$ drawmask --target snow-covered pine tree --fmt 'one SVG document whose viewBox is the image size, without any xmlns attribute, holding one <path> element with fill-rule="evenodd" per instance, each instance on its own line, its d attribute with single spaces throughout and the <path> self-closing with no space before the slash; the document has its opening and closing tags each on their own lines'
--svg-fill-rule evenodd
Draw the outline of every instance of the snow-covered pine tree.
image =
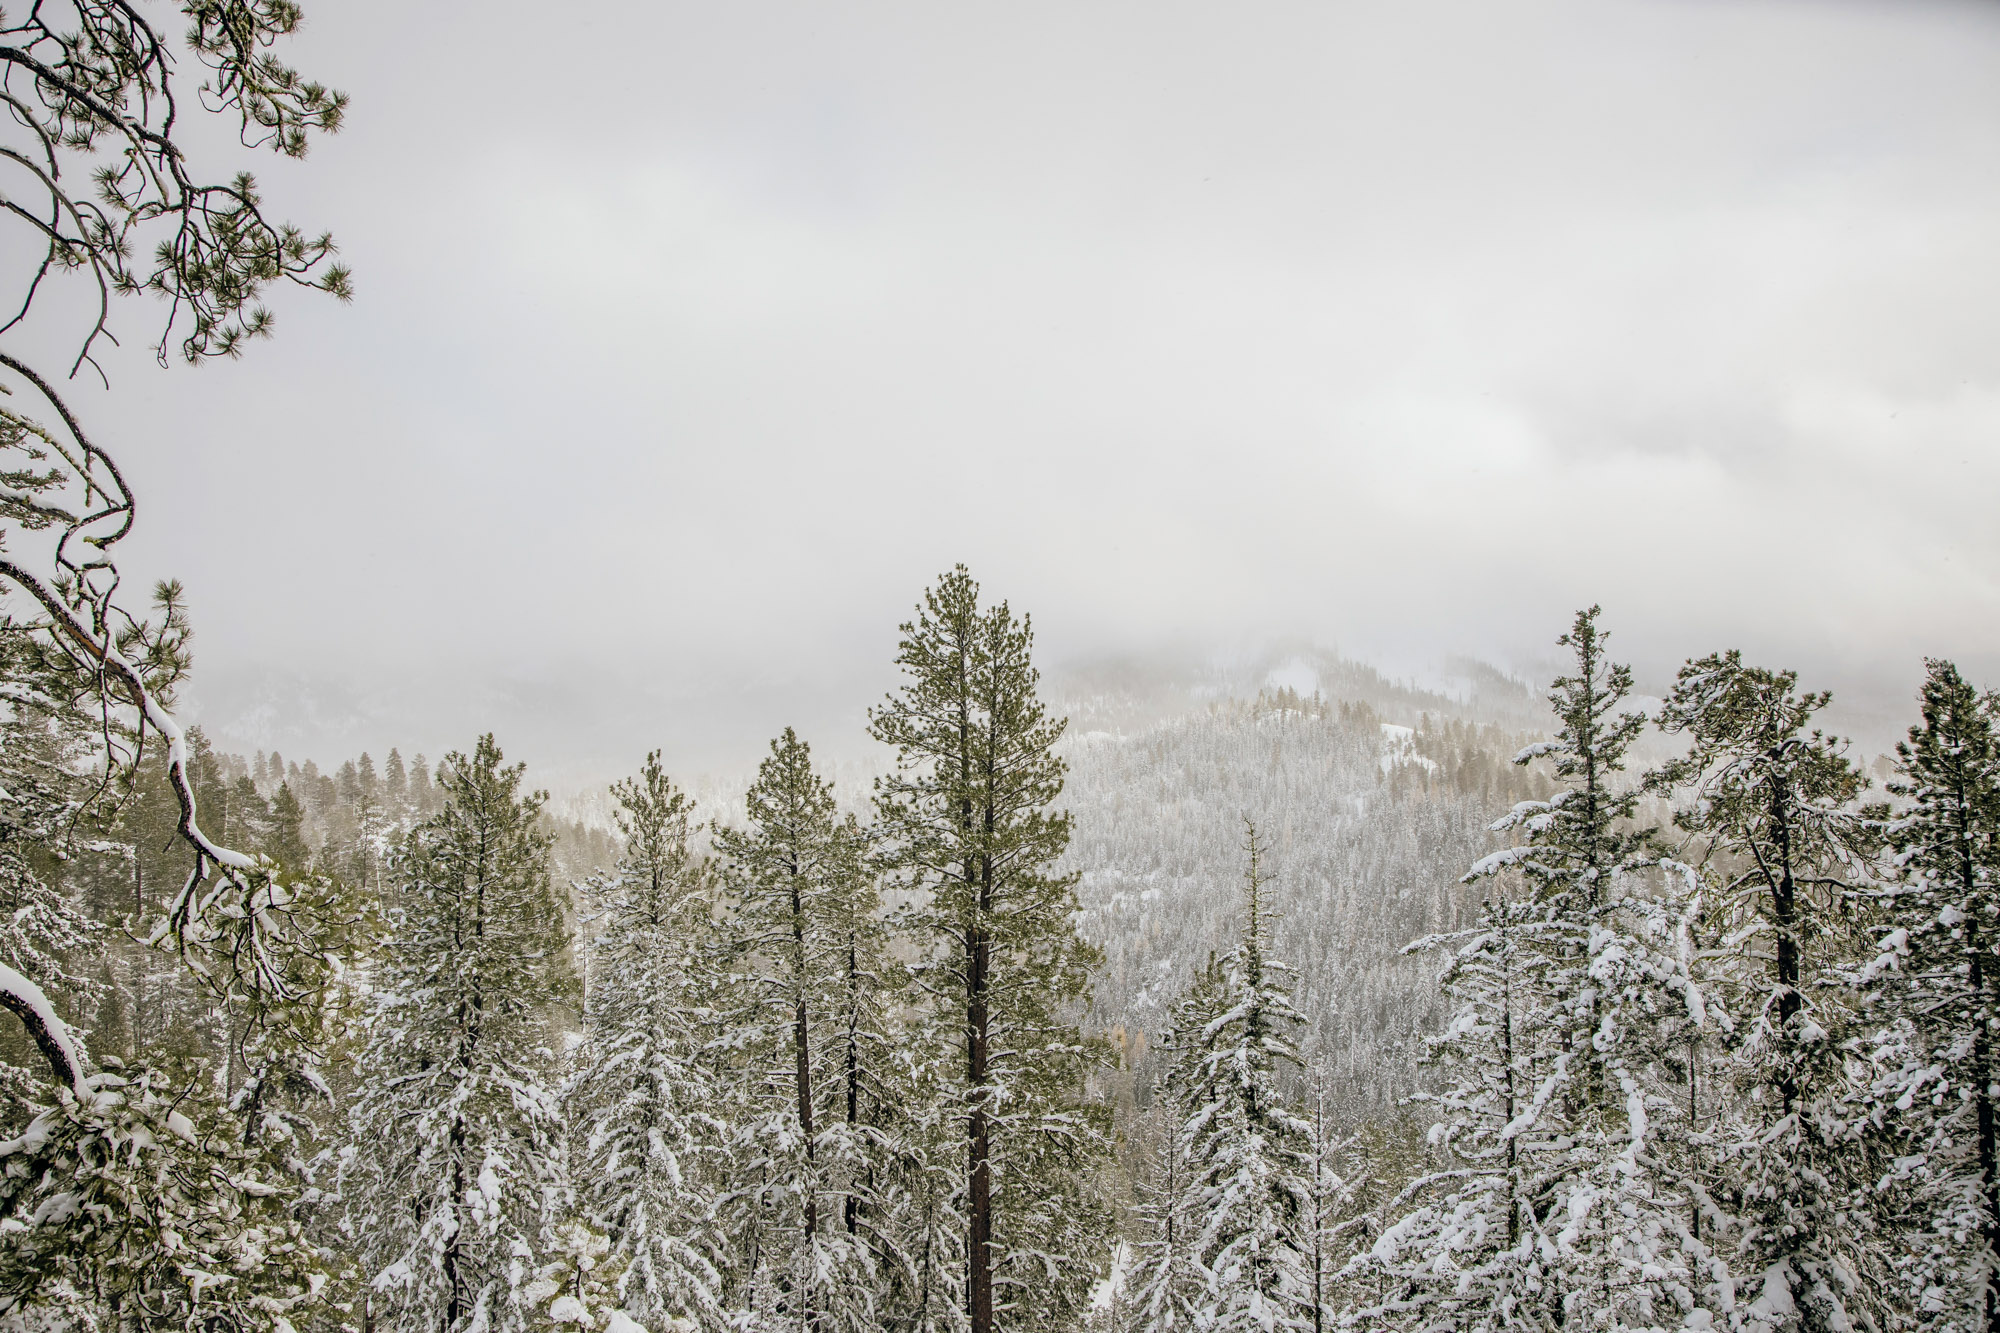
<svg viewBox="0 0 2000 1333">
<path fill-rule="evenodd" d="M 1195 1263 L 1193 1190 L 1186 1119 L 1159 1091 L 1139 1129 L 1146 1154 L 1146 1175 L 1135 1184 L 1135 1216 L 1142 1235 L 1133 1248 L 1130 1271 L 1120 1292 L 1118 1327 L 1131 1333 L 1180 1333 L 1197 1327 L 1195 1301 L 1201 1289 L 1201 1275 Z"/>
<path fill-rule="evenodd" d="M 1225 1007 L 1200 1030 L 1201 1052 L 1179 1097 L 1187 1108 L 1188 1164 L 1194 1179 L 1195 1261 L 1203 1283 L 1192 1299 L 1196 1328 L 1234 1333 L 1309 1329 L 1315 1321 L 1312 1285 L 1307 1267 L 1315 1190 L 1311 1175 L 1311 1127 L 1289 1104 L 1280 1080 L 1299 1066 L 1294 1034 L 1305 1022 L 1292 1005 L 1284 965 L 1270 956 L 1268 933 L 1272 914 L 1256 826 L 1246 819 L 1246 868 L 1241 939 L 1227 961 Z"/>
<path fill-rule="evenodd" d="M 132 923 L 154 905 L 145 888 L 182 879 L 186 845 L 174 836 L 179 807 L 160 759 L 104 773 L 103 715 L 92 715 L 62 665 L 15 626 L 0 620 L 0 934 L 0 970 L 12 979 L 34 977 L 53 1004 L 96 1009 L 101 1046 L 65 1024 L 52 1004 L 27 1031 L 67 1047 L 73 1082 L 51 1088 L 47 1071 L 9 1060 L 0 1091 L 8 1137 L 0 1146 L 0 1310 L 20 1327 L 108 1326 L 149 1317 L 159 1325 L 260 1327 L 304 1316 L 326 1276 L 290 1209 L 305 1178 L 307 1120 L 297 1114 L 292 1093 L 320 1101 L 320 1069 L 341 1013 L 338 953 L 353 957 L 354 896 L 320 878 L 295 877 L 265 903 L 281 907 L 286 923 L 254 943 L 239 933 L 237 947 L 256 950 L 257 985 L 235 985 L 233 967 L 192 975 L 94 915 L 91 908 Z M 230 793 L 228 778 L 196 732 L 187 734 L 191 783 L 205 800 Z M 216 798 L 211 821 L 238 836 L 251 830 Z M 100 799 L 108 788 L 123 796 L 123 811 Z M 135 1015 L 134 992 L 151 1001 Z M 31 1059 L 32 1045 L 8 1046 Z"/>
<path fill-rule="evenodd" d="M 1618 879 L 1655 861 L 1649 854 L 1652 833 L 1635 822 L 1640 784 L 1618 784 L 1630 747 L 1647 726 L 1643 713 L 1625 708 L 1633 687 L 1630 668 L 1610 662 L 1605 652 L 1606 633 L 1597 626 L 1598 606 L 1577 613 L 1570 629 L 1556 641 L 1574 655 L 1574 674 L 1555 677 L 1547 697 L 1559 724 L 1551 739 L 1526 747 L 1513 760 L 1518 767 L 1545 760 L 1560 788 L 1549 800 L 1523 802 L 1492 826 L 1495 832 L 1518 832 L 1521 842 L 1476 864 L 1468 880 L 1510 869 L 1525 881 L 1531 898 L 1551 918 L 1586 930 L 1592 918 L 1615 900 Z"/>
<path fill-rule="evenodd" d="M 1361 1137 L 1335 1113 L 1329 1074 L 1324 1069 L 1308 1069 L 1306 1118 L 1311 1130 L 1307 1175 L 1311 1204 L 1306 1220 L 1306 1267 L 1314 1333 L 1322 1333 L 1338 1324 L 1342 1306 L 1340 1276 L 1370 1220 L 1363 1210 L 1363 1199 L 1376 1168 Z"/>
<path fill-rule="evenodd" d="M 438 768 L 442 810 L 410 831 L 392 865 L 398 901 L 368 1039 L 358 1061 L 362 1091 L 352 1108 L 339 1171 L 349 1239 L 362 1261 L 376 1319 L 410 1333 L 524 1329 L 532 1312 L 518 1294 L 534 1269 L 535 1245 L 561 1205 L 560 1117 L 554 1081 L 557 1010 L 576 993 L 563 907 L 549 883 L 549 836 L 537 826 L 544 796 L 521 792 L 523 766 L 508 766 L 490 734 L 467 756 L 453 752 Z"/>
<path fill-rule="evenodd" d="M 746 797 L 747 825 L 718 829 L 715 841 L 727 860 L 735 996 L 723 1020 L 739 1115 L 733 1140 L 731 1198 L 749 1242 L 739 1245 L 737 1293 L 757 1327 L 797 1326 L 818 1333 L 854 1333 L 879 1327 L 882 1283 L 874 1248 L 860 1232 L 861 1215 L 881 1216 L 873 1185 L 879 1155 L 876 1137 L 860 1116 L 883 1039 L 872 1028 L 876 1004 L 859 993 L 880 970 L 869 922 L 876 910 L 876 890 L 857 828 L 839 816 L 831 784 L 814 772 L 809 747 L 789 727 L 772 744 Z"/>
<path fill-rule="evenodd" d="M 571 1158 L 577 1206 L 590 1225 L 609 1238 L 620 1271 L 616 1285 L 625 1310 L 655 1330 L 684 1319 L 709 1329 L 723 1326 L 714 1209 L 728 1127 L 717 1104 L 719 1091 L 706 1056 L 711 990 L 705 962 L 714 904 L 712 867 L 689 846 L 692 803 L 667 777 L 657 751 L 649 753 L 639 776 L 612 785 L 625 851 L 614 872 L 581 885 L 589 910 L 584 1038 L 563 1098 L 575 1134 Z"/>
<path fill-rule="evenodd" d="M 1724 1105 L 1706 1186 L 1715 1214 L 1711 1307 L 1747 1333 L 1863 1327 L 1893 1289 L 1881 1269 L 1888 1257 L 1864 1196 L 1877 1179 L 1871 1143 L 1862 1133 L 1840 1044 L 1848 1015 L 1837 995 L 1821 992 L 1858 921 L 1849 899 L 1869 875 L 1870 824 L 1854 803 L 1865 786 L 1838 739 L 1807 728 L 1830 696 L 1796 690 L 1796 673 L 1749 667 L 1733 650 L 1686 662 L 1661 712 L 1663 729 L 1689 738 L 1689 751 L 1651 778 L 1657 788 L 1690 794 L 1675 821 L 1701 843 L 1725 921 L 1722 955 L 1704 967 L 1704 981 L 1738 1017 L 1736 1040 L 1724 1055 L 1738 1094 Z"/>
<path fill-rule="evenodd" d="M 526 1327 L 532 1333 L 646 1333 L 645 1327 L 632 1320 L 621 1307 L 619 1289 L 624 1286 L 625 1259 L 615 1251 L 609 1238 L 578 1221 L 572 1220 L 552 1226 L 544 1242 L 543 1261 L 521 1291 L 521 1300 L 531 1311 Z M 675 1333 L 695 1326 L 686 1321 L 669 1318 L 664 1323 L 665 1333 Z"/>
<path fill-rule="evenodd" d="M 900 1229 L 895 1225 L 894 1168 L 911 1088 L 895 1055 L 897 1010 L 907 999 L 908 973 L 892 952 L 881 899 L 880 870 L 868 833 L 851 813 L 844 817 L 836 836 L 837 874 L 848 889 L 827 901 L 837 972 L 830 1000 L 831 1029 L 838 1054 L 836 1109 L 823 1137 L 822 1168 L 841 1189 L 839 1225 L 873 1253 L 878 1274 L 907 1274 L 909 1258 L 899 1250 Z M 893 1303 L 888 1280 L 881 1298 Z"/>
<path fill-rule="evenodd" d="M 188 361 L 233 354 L 271 329 L 265 298 L 273 282 L 350 292 L 331 240 L 273 221 L 248 172 L 209 175 L 187 127 L 212 115 L 235 124 L 243 143 L 302 157 L 312 134 L 337 128 L 347 98 L 287 66 L 276 46 L 301 24 L 299 6 L 228 3 L 191 13 L 180 35 L 157 26 L 157 13 L 86 6 L 8 15 L 8 59 L 45 73 L 11 92 L 5 153 L 17 169 L 9 189 L 11 216 L 29 226 L 35 240 L 9 250 L 10 271 L 25 281 L 20 318 L 67 273 L 86 273 L 98 299 L 65 368 L 76 371 L 111 332 L 111 292 L 167 295 L 161 349 L 173 342 Z M 48 347 L 17 332 L 0 359 L 7 381 L 0 413 L 0 581 L 9 591 L 5 636 L 69 679 L 64 696 L 97 722 L 87 763 L 108 791 L 130 779 L 146 746 L 161 757 L 176 809 L 167 833 L 183 863 L 178 888 L 149 898 L 133 875 L 133 916 L 162 909 L 149 938 L 191 964 L 176 980 L 229 1025 L 250 1005 L 279 1030 L 323 997 L 294 984 L 330 972 L 305 919 L 321 895 L 278 882 L 273 867 L 222 843 L 222 819 L 201 824 L 190 737 L 171 716 L 173 685 L 185 674 L 187 623 L 177 584 L 156 584 L 160 616 L 149 623 L 122 596 L 115 546 L 134 529 L 135 500 L 112 456 L 86 433 L 68 402 L 21 355 Z M 171 1113 L 176 1080 L 144 1070 L 97 1070 L 73 1031 L 59 979 L 0 964 L 0 1005 L 17 1016 L 48 1070 L 34 1120 L 0 1152 L 9 1184 L 0 1248 L 10 1311 L 34 1302 L 36 1275 L 108 1300 L 161 1278 L 149 1317 L 190 1327 L 282 1328 L 281 1305 L 251 1299 L 260 1287 L 313 1282 L 297 1247 L 234 1245 L 242 1192 L 228 1183 L 244 1164 L 215 1145 L 236 1142 L 235 1132 L 179 1139 Z M 198 1268 L 207 1262 L 236 1264 L 227 1283 Z M 8 670 L 0 694 L 18 701 L 23 678 Z M 128 1178 L 116 1186 L 102 1170 L 111 1155 Z M 102 1306 L 78 1313 L 87 1325 L 108 1317 Z M 204 95 L 180 81 L 197 65 Z M 136 1322 L 129 1303 L 114 1318 Z"/>
<path fill-rule="evenodd" d="M 889 1313 L 884 1327 L 942 1333 L 964 1328 L 966 1201 L 964 1193 L 965 1143 L 963 1119 L 954 1113 L 955 1070 L 937 1056 L 943 1041 L 932 1026 L 934 1015 L 913 1004 L 905 1009 L 898 1030 L 899 1044 L 890 1052 L 893 1086 L 903 1096 L 902 1110 L 893 1123 L 894 1154 L 884 1191 L 888 1215 L 883 1228 L 891 1240 L 886 1252 L 897 1260 L 885 1267 Z"/>
<path fill-rule="evenodd" d="M 1573 654 L 1574 670 L 1553 680 L 1548 699 L 1559 726 L 1549 740 L 1526 747 L 1514 763 L 1546 762 L 1559 787 L 1550 799 L 1522 802 L 1492 826 L 1520 840 L 1472 866 L 1467 882 L 1498 875 L 1519 876 L 1522 898 L 1505 906 L 1525 947 L 1538 954 L 1519 995 L 1552 1053 L 1528 1104 L 1502 1133 L 1511 1145 L 1534 1154 L 1533 1189 L 1522 1202 L 1548 1229 L 1539 1245 L 1543 1302 L 1568 1318 L 1589 1310 L 1606 1328 L 1651 1327 L 1670 1309 L 1684 1314 L 1691 1269 L 1700 1259 L 1688 1194 L 1664 1168 L 1657 1141 L 1686 1104 L 1671 1089 L 1689 1075 L 1683 1057 L 1692 1031 L 1708 1016 L 1701 991 L 1674 946 L 1678 878 L 1659 879 L 1653 832 L 1636 821 L 1641 785 L 1617 780 L 1647 720 L 1626 706 L 1632 686 L 1629 668 L 1609 661 L 1597 606 L 1579 612 L 1557 643 Z"/>
<path fill-rule="evenodd" d="M 383 777 L 383 795 L 392 818 L 408 818 L 408 781 L 406 767 L 398 748 L 392 746 L 385 761 Z"/>
<path fill-rule="evenodd" d="M 1077 934 L 1075 878 L 1054 869 L 1070 840 L 1070 819 L 1053 808 L 1066 766 L 1051 750 L 1064 728 L 1037 698 L 1031 626 L 1002 604 L 981 611 L 978 587 L 961 565 L 941 578 L 903 629 L 898 661 L 908 675 L 903 688 L 870 714 L 871 734 L 897 751 L 897 770 L 877 784 L 877 810 L 896 878 L 912 905 L 906 919 L 918 981 L 932 1003 L 921 1039 L 942 1103 L 931 1110 L 957 1124 L 956 1204 L 932 1215 L 962 1215 L 960 1304 L 970 1333 L 1068 1327 L 1084 1318 L 1095 1269 L 1108 1249 L 1110 1218 L 1091 1181 L 1107 1150 L 1104 1110 L 1087 1099 L 1086 1076 L 1102 1057 L 1077 1027 L 1096 951 Z M 928 1238 L 907 1244 L 910 1253 L 928 1252 Z M 933 1143 L 950 1142 L 939 1124 Z"/>
<path fill-rule="evenodd" d="M 1928 1329 L 2000 1331 L 2000 1100 L 2000 875 L 2000 698 L 1974 690 L 1950 662 L 1931 660 L 1920 696 L 1922 721 L 1897 748 L 1899 778 L 1889 789 L 1907 802 L 1888 827 L 1899 870 L 1882 892 L 1882 932 L 1874 958 L 1853 977 L 1873 1001 L 1868 1016 L 1882 1025 L 1874 1054 L 1883 1072 L 1872 1092 L 1877 1108 L 1902 1144 L 1893 1168 L 1901 1209 L 1889 1219 L 1901 1234 L 1899 1276 L 1906 1302 Z"/>
<path fill-rule="evenodd" d="M 1423 1060 L 1443 1073 L 1442 1088 L 1413 1099 L 1437 1108 L 1428 1141 L 1450 1155 L 1450 1165 L 1416 1176 L 1387 1206 L 1392 1216 L 1408 1205 L 1347 1271 L 1357 1288 L 1375 1292 L 1358 1313 L 1371 1328 L 1407 1330 L 1457 1329 L 1471 1331 L 1542 1327 L 1559 1309 L 1547 1255 L 1545 1219 L 1535 1206 L 1549 1197 L 1552 1174 L 1544 1151 L 1555 1142 L 1526 1136 L 1567 1078 L 1561 1015 L 1551 1012 L 1544 972 L 1554 951 L 1537 945 L 1541 914 L 1532 903 L 1489 897 L 1475 929 L 1413 941 L 1409 951 L 1451 950 L 1440 982 L 1454 1011 L 1443 1033 L 1429 1040 Z"/>
<path fill-rule="evenodd" d="M 108 1057 L 106 1069 L 86 1077 L 79 1097 L 63 1096 L 0 1147 L 0 1207 L 7 1243 L 0 1247 L 0 1326 L 21 1330 L 167 1329 L 288 1330 L 315 1305 L 325 1279 L 322 1260 L 289 1212 L 282 1162 L 240 1142 L 242 1123 L 217 1104 L 204 1070 L 124 1069 Z"/>
<path fill-rule="evenodd" d="M 1212 1102 L 1213 1092 L 1203 1077 L 1208 1025 L 1228 1009 L 1228 972 L 1213 952 L 1176 1001 L 1160 1047 L 1172 1060 L 1156 1088 L 1144 1122 L 1150 1151 L 1146 1174 L 1136 1187 L 1141 1231 L 1128 1305 L 1131 1333 L 1182 1333 L 1199 1327 L 1200 1302 L 1206 1283 L 1198 1258 L 1202 1218 L 1189 1126 L 1191 1108 Z"/>
<path fill-rule="evenodd" d="M 304 839 L 305 812 L 289 783 L 281 783 L 272 801 L 271 831 L 266 840 L 265 854 L 281 866 L 296 871 L 302 871 L 311 859 L 311 853 Z"/>
</svg>

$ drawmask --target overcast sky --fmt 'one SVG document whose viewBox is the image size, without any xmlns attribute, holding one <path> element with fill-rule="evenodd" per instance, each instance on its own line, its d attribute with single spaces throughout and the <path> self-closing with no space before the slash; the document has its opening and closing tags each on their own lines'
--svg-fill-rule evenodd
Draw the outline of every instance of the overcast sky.
<svg viewBox="0 0 2000 1333">
<path fill-rule="evenodd" d="M 278 337 L 235 364 L 155 371 L 140 352 L 112 362 L 113 392 L 79 391 L 142 496 L 136 564 L 186 581 L 198 625 L 195 708 L 233 744 L 277 743 L 299 756 L 465 744 L 484 727 L 552 771 L 625 768 L 652 744 L 686 767 L 725 765 L 786 723 L 850 732 L 889 678 L 896 624 L 935 573 L 957 560 L 1036 620 L 1046 658 L 1231 652 L 1298 637 L 1395 664 L 1462 650 L 1532 664 L 1575 606 L 1599 600 L 1625 654 L 1658 680 L 1686 655 L 1733 644 L 1860 696 L 1906 697 L 1928 652 L 2000 678 L 2000 5 L 1669 0 L 931 5 L 315 2 L 292 57 L 354 97 L 349 125 L 301 165 L 257 163 L 273 211 L 334 232 L 357 274 L 354 304 L 281 296 Z M 135 301 L 118 315 L 128 348 L 143 348 L 156 313 Z"/>
</svg>

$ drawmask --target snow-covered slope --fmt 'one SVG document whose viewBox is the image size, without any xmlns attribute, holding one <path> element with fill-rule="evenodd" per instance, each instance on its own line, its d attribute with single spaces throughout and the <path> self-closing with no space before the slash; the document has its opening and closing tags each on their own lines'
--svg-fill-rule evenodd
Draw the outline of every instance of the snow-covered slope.
<svg viewBox="0 0 2000 1333">
<path fill-rule="evenodd" d="M 1532 789 L 1533 776 L 1506 763 L 1525 736 L 1514 729 L 1418 714 L 1407 724 L 1388 723 L 1369 705 L 1305 701 L 1287 693 L 1248 702 L 1222 702 L 1127 735 L 1081 733 L 1065 744 L 1072 771 L 1064 800 L 1077 821 L 1069 865 L 1082 874 L 1083 930 L 1106 953 L 1096 992 L 1099 1020 L 1125 1028 L 1127 1049 L 1139 1054 L 1156 1036 L 1175 995 L 1198 963 L 1233 944 L 1243 869 L 1244 816 L 1256 820 L 1275 870 L 1276 952 L 1299 973 L 1298 1002 L 1314 1023 L 1307 1049 L 1337 1076 L 1354 1111 L 1380 1110 L 1414 1088 L 1414 1035 L 1436 1024 L 1435 961 L 1405 957 L 1399 950 L 1409 939 L 1468 920 L 1482 890 L 1458 883 L 1468 864 L 1496 845 L 1488 824 Z"/>
</svg>

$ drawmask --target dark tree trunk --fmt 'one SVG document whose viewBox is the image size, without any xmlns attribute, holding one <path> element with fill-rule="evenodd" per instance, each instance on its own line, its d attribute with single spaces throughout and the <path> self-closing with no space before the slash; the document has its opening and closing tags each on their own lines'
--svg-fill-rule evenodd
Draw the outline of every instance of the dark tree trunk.
<svg viewBox="0 0 2000 1333">
<path fill-rule="evenodd" d="M 1787 792 L 1776 773 L 1781 756 L 1772 755 L 1771 817 L 1776 877 L 1772 883 L 1773 921 L 1776 928 L 1775 977 L 1778 990 L 1778 1011 L 1782 1049 L 1788 1054 L 1778 1082 L 1785 1114 L 1792 1114 L 1799 1092 L 1796 1072 L 1789 1057 L 1795 1046 L 1794 1020 L 1804 1005 L 1800 989 L 1801 961 L 1797 930 L 1797 904 Z"/>
<path fill-rule="evenodd" d="M 439 1333 L 452 1333 L 458 1326 L 465 1312 L 461 1258 L 461 1240 L 464 1229 L 462 1210 L 466 1186 L 463 1161 L 464 1133 L 462 1120 L 455 1120 L 450 1139 L 452 1158 L 452 1207 L 455 1225 L 451 1237 L 446 1241 L 441 1264 L 447 1287 L 447 1295 Z"/>
<path fill-rule="evenodd" d="M 1996 1143 L 1995 1079 L 2000 1075 L 1994 1068 L 1990 1031 L 1986 948 L 1979 934 L 1979 913 L 1971 911 L 1964 922 L 1964 951 L 1967 962 L 1967 982 L 1971 1000 L 1975 1076 L 1976 1147 L 1980 1173 L 1982 1210 L 1981 1231 L 1986 1267 L 1982 1320 L 1989 1333 L 2000 1333 L 2000 1144 Z M 1956 794 L 1960 887 L 1969 905 L 1978 891 L 1978 872 L 1972 853 L 1974 834 L 1971 802 L 1961 779 Z"/>
<path fill-rule="evenodd" d="M 818 1215 L 815 1132 L 810 1057 L 810 1032 L 805 987 L 807 963 L 800 869 L 795 862 L 792 867 L 791 902 L 798 989 L 794 1019 L 795 1074 L 797 1108 L 806 1161 L 803 1228 L 806 1251 L 810 1254 L 816 1242 Z M 810 1288 L 801 1293 L 807 1325 L 817 1330 L 822 1318 L 814 1306 Z"/>
<path fill-rule="evenodd" d="M 975 928 L 968 943 L 969 957 L 967 1071 L 971 1102 L 968 1118 L 968 1311 L 971 1333 L 991 1333 L 994 1326 L 991 1264 L 992 1204 L 989 1156 L 990 1148 L 986 1096 L 988 1069 L 989 1018 L 986 991 L 986 972 L 990 946 L 982 929 Z"/>
<path fill-rule="evenodd" d="M 851 1131 L 859 1124 L 859 1075 L 858 1029 L 860 994 L 858 967 L 858 950 L 851 936 L 847 962 L 849 990 L 848 1028 L 845 1061 L 846 1121 Z M 844 1204 L 844 1221 L 846 1232 L 851 1236 L 858 1232 L 858 1200 L 856 1191 L 850 1186 Z"/>
</svg>

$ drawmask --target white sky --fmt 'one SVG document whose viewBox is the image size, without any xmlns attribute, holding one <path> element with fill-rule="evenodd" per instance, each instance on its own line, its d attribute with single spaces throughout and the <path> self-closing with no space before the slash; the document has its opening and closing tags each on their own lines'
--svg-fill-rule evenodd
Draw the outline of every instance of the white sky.
<svg viewBox="0 0 2000 1333">
<path fill-rule="evenodd" d="M 255 163 L 275 212 L 336 231 L 360 289 L 353 306 L 283 297 L 277 338 L 238 364 L 157 372 L 141 352 L 113 363 L 114 393 L 78 392 L 142 495 L 139 565 L 186 580 L 198 621 L 196 704 L 227 740 L 317 755 L 468 743 L 478 728 L 554 770 L 626 769 L 651 745 L 694 768 L 750 757 L 784 723 L 848 736 L 889 677 L 896 625 L 935 573 L 957 559 L 1035 619 L 1048 658 L 1243 647 L 1298 636 L 1398 662 L 1456 650 L 1538 662 L 1574 606 L 1599 600 L 1624 652 L 1657 681 L 1684 656 L 1731 645 L 1867 700 L 1906 698 L 1929 652 L 2000 684 L 2000 8 L 1985 4 L 1621 0 L 922 5 L 316 3 L 292 57 L 355 96 L 349 126 L 301 165 Z M 135 350 L 156 331 L 133 302 L 118 325 Z"/>
</svg>

